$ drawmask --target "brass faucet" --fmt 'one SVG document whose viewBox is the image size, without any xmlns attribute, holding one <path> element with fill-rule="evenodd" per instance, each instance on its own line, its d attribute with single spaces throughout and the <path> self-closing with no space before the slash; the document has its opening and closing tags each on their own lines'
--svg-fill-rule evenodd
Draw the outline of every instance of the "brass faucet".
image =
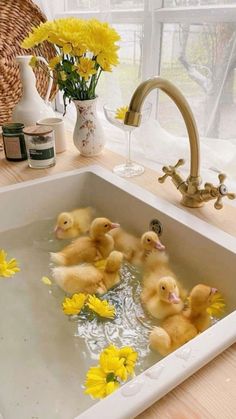
<svg viewBox="0 0 236 419">
<path fill-rule="evenodd" d="M 183 179 L 176 169 L 180 166 L 184 164 L 184 160 L 180 159 L 175 166 L 163 166 L 164 175 L 158 179 L 161 184 L 170 176 L 172 181 L 182 195 L 181 203 L 187 207 L 196 208 L 200 207 L 209 200 L 216 199 L 214 206 L 217 210 L 223 208 L 222 199 L 226 196 L 230 199 L 235 199 L 236 195 L 233 193 L 229 193 L 224 181 L 227 175 L 221 174 L 218 176 L 220 183 L 217 187 L 210 183 L 205 183 L 204 188 L 200 190 L 201 180 L 199 171 L 200 167 L 200 150 L 199 137 L 195 119 L 187 101 L 178 88 L 167 80 L 160 77 L 155 77 L 140 84 L 134 93 L 130 102 L 129 108 L 126 113 L 124 123 L 136 127 L 140 125 L 141 121 L 141 111 L 142 105 L 147 95 L 154 89 L 160 89 L 166 93 L 175 103 L 179 109 L 185 122 L 188 133 L 190 145 L 190 174 L 186 180 Z"/>
</svg>

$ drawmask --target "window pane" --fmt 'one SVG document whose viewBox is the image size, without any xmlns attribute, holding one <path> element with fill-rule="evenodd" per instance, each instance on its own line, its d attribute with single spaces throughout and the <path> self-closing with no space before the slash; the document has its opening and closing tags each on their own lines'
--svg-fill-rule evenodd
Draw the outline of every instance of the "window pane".
<svg viewBox="0 0 236 419">
<path fill-rule="evenodd" d="M 236 56 L 236 24 L 210 24 L 209 25 L 167 24 L 163 25 L 163 37 L 161 61 L 161 76 L 171 81 L 179 87 L 187 99 L 193 111 L 201 135 L 219 138 L 231 138 L 236 136 L 235 116 L 236 112 L 236 80 L 235 76 Z M 176 107 L 167 96 L 161 93 L 160 98 L 159 111 L 160 121 L 164 127 L 175 134 L 180 135 L 186 134 L 182 119 Z"/>
<path fill-rule="evenodd" d="M 164 7 L 186 7 L 197 6 L 216 5 L 226 5 L 235 4 L 235 0 L 164 0 Z"/>
<path fill-rule="evenodd" d="M 141 80 L 141 58 L 143 25 L 139 24 L 114 24 L 113 26 L 117 30 L 121 37 L 119 55 L 120 63 L 117 67 L 113 69 L 112 73 L 103 73 L 98 85 L 98 93 L 101 99 L 103 98 L 107 103 L 128 104 L 132 94 Z"/>
</svg>

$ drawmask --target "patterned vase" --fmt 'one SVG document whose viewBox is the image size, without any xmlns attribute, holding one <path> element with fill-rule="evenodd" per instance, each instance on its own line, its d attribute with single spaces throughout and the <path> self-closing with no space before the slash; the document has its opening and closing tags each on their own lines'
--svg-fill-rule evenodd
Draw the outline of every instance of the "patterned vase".
<svg viewBox="0 0 236 419">
<path fill-rule="evenodd" d="M 76 107 L 77 113 L 77 119 L 76 124 L 74 129 L 73 138 L 74 144 L 83 156 L 89 157 L 95 156 L 99 154 L 103 149 L 105 144 L 105 140 L 103 130 L 100 122 L 97 116 L 96 105 L 97 98 L 94 99 L 81 101 L 79 100 L 73 100 Z"/>
</svg>

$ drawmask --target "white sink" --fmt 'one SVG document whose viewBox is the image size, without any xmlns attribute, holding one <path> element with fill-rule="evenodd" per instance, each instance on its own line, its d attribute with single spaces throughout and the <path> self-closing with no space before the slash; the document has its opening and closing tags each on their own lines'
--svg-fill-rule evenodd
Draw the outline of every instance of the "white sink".
<svg viewBox="0 0 236 419">
<path fill-rule="evenodd" d="M 74 417 L 79 413 L 78 418 L 129 419 L 137 415 L 176 386 L 233 343 L 236 339 L 236 289 L 235 285 L 236 265 L 236 239 L 190 214 L 160 199 L 154 195 L 124 180 L 97 166 L 92 166 L 85 169 L 78 170 L 6 187 L 0 189 L 0 248 L 4 248 L 3 239 L 9 231 L 46 218 L 54 218 L 59 212 L 86 205 L 94 206 L 101 213 L 120 223 L 124 227 L 140 235 L 149 228 L 149 224 L 152 219 L 158 219 L 164 227 L 162 241 L 166 245 L 172 261 L 189 289 L 195 284 L 201 282 L 218 288 L 226 299 L 228 315 L 178 350 L 159 361 L 107 398 L 97 403 L 82 401 L 89 400 L 89 396 L 82 396 L 82 390 L 71 388 L 71 392 L 78 395 L 74 403 L 79 408 L 74 410 Z M 22 399 L 14 409 L 9 408 L 10 415 L 5 402 L 6 393 L 0 384 L 0 417 L 12 419 L 16 417 L 27 417 L 24 409 L 18 411 L 23 413 L 16 415 L 17 409 L 21 409 L 21 404 L 29 404 L 30 397 L 34 400 L 35 394 L 39 394 L 42 383 L 38 383 L 24 401 L 21 392 Z M 13 398 L 19 397 L 13 386 L 21 386 L 17 376 L 18 366 L 13 364 L 9 373 L 12 377 L 8 378 L 8 369 L 4 370 L 6 384 Z M 58 321 L 61 333 L 66 333 L 66 339 L 70 341 L 74 351 L 80 351 L 68 330 L 70 323 L 61 312 Z M 13 279 L 0 280 L 0 287 L 7 287 L 6 282 L 11 286 L 12 298 L 16 299 L 20 309 L 20 291 L 17 276 Z M 54 389 L 55 394 L 51 395 L 51 403 L 55 405 L 55 419 L 73 417 L 60 415 L 63 405 L 67 404 L 67 394 L 62 402 Z M 41 356 L 43 336 L 40 336 L 38 349 L 40 357 L 36 354 L 35 361 L 27 359 L 25 374 L 32 374 L 32 367 L 37 371 L 37 363 L 42 361 Z M 50 350 L 50 336 L 46 334 L 47 325 L 45 321 L 44 356 L 44 365 Z M 35 410 L 45 419 L 54 419 L 51 413 L 47 413 L 38 406 Z M 25 327 L 24 322 L 18 324 L 15 339 L 15 347 L 17 352 L 20 329 Z M 4 369 L 4 356 L 7 356 L 7 348 L 2 355 L 0 345 L 0 358 Z M 55 366 L 55 381 L 63 380 L 63 376 L 58 374 Z M 61 360 L 70 365 L 70 359 L 64 359 L 62 353 Z M 10 327 L 15 327 L 9 317 L 8 333 Z M 24 365 L 25 360 L 23 352 L 19 357 Z M 32 318 L 33 318 L 35 301 L 32 301 Z M 50 369 L 54 360 L 47 360 Z M 71 354 L 71 364 L 75 360 Z M 71 383 L 68 376 L 68 389 Z M 7 248 L 10 257 L 14 257 Z M 81 369 L 78 364 L 74 369 Z M 44 328 L 41 324 L 41 335 Z M 34 381 L 37 383 L 37 373 Z"/>
</svg>

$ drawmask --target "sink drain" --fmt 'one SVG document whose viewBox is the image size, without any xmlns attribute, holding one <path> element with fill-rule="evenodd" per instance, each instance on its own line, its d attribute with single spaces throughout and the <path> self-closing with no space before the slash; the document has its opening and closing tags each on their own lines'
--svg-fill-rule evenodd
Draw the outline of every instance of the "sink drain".
<svg viewBox="0 0 236 419">
<path fill-rule="evenodd" d="M 159 236 L 161 236 L 163 232 L 163 227 L 161 222 L 157 219 L 152 219 L 149 224 L 149 229 L 153 231 Z"/>
</svg>

